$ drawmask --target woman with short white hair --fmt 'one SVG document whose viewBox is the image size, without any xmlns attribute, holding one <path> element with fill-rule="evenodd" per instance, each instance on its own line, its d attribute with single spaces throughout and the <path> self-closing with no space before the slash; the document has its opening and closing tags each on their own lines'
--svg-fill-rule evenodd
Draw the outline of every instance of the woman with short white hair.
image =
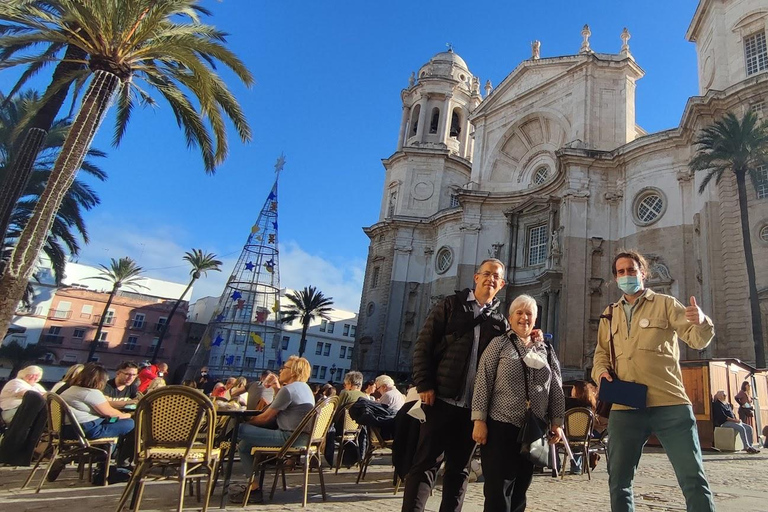
<svg viewBox="0 0 768 512">
<path fill-rule="evenodd" d="M 405 404 L 405 398 L 396 387 L 393 379 L 387 375 L 380 375 L 375 381 L 376 388 L 380 393 L 381 395 L 377 402 L 388 406 L 390 410 L 397 412 Z"/>
<path fill-rule="evenodd" d="M 43 373 L 42 367 L 32 365 L 24 368 L 18 372 L 17 377 L 11 380 L 5 384 L 0 392 L 0 409 L 2 409 L 2 418 L 6 423 L 10 423 L 18 408 L 21 405 L 24 394 L 30 391 L 35 391 L 41 394 L 47 392 L 38 382 L 41 380 Z"/>
</svg>

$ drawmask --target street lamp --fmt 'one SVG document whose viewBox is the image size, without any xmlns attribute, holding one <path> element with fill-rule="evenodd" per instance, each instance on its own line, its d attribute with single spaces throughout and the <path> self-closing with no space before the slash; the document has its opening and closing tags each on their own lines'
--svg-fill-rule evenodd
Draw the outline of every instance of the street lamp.
<svg viewBox="0 0 768 512">
<path fill-rule="evenodd" d="M 335 363 L 334 365 L 333 363 L 330 369 L 331 381 L 332 384 L 334 381 L 334 376 L 337 370 Z"/>
</svg>

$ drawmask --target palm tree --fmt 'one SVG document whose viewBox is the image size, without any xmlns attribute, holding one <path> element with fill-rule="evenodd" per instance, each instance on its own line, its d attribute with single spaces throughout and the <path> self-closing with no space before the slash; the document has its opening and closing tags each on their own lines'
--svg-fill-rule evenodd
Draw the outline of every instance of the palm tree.
<svg viewBox="0 0 768 512">
<path fill-rule="evenodd" d="M 51 261 L 55 278 L 58 283 L 63 276 L 67 253 L 73 256 L 78 254 L 80 247 L 79 238 L 88 243 L 88 235 L 83 218 L 83 212 L 90 210 L 100 203 L 97 194 L 82 180 L 76 179 L 65 196 L 46 241 L 43 250 Z M 0 239 L 2 247 L 1 259 L 6 259 L 10 254 L 23 227 L 29 219 L 50 175 L 51 169 L 69 128 L 69 123 L 64 120 L 57 120 L 50 126 L 40 151 L 32 162 L 32 172 L 28 178 L 20 200 L 15 204 L 6 236 Z M 33 91 L 27 91 L 9 101 L 0 93 L 0 169 L 0 190 L 6 190 L 17 161 L 20 157 L 17 151 L 23 119 L 39 105 L 39 95 Z M 83 171 L 101 181 L 106 180 L 106 174 L 86 158 L 81 167 Z M 87 154 L 92 157 L 104 157 L 104 152 L 92 149 Z"/>
<path fill-rule="evenodd" d="M 9 380 L 15 378 L 18 371 L 29 364 L 33 363 L 51 353 L 49 349 L 37 344 L 33 344 L 22 346 L 15 340 L 0 347 L 0 359 L 8 360 L 11 364 L 11 371 L 8 377 Z"/>
<path fill-rule="evenodd" d="M 751 315 L 751 323 L 755 354 L 756 366 L 763 369 L 766 365 L 764 341 L 751 240 L 746 182 L 748 175 L 756 186 L 759 180 L 757 172 L 760 166 L 768 165 L 768 121 L 760 122 L 752 111 L 748 109 L 740 121 L 734 113 L 728 113 L 720 120 L 702 130 L 695 141 L 697 152 L 688 164 L 692 171 L 703 171 L 707 173 L 699 188 L 699 193 L 703 193 L 713 178 L 718 184 L 726 171 L 732 172 L 735 176 L 737 186 L 743 245 L 746 263 Z"/>
<path fill-rule="evenodd" d="M 200 148 L 206 172 L 211 173 L 225 160 L 228 150 L 225 117 L 231 120 L 242 141 L 250 141 L 251 133 L 240 105 L 216 71 L 216 62 L 224 64 L 248 87 L 254 80 L 240 59 L 225 47 L 226 34 L 200 22 L 200 14 L 211 14 L 194 0 L 104 0 L 97 2 L 84 2 L 80 0 L 57 0 L 57 9 L 50 10 L 28 7 L 35 2 L 16 0 L 0 4 L 0 34 L 0 46 L 17 55 L 43 44 L 47 48 L 37 55 L 24 55 L 2 62 L 0 69 L 55 58 L 47 52 L 51 44 L 72 45 L 81 48 L 87 54 L 86 67 L 62 79 L 54 88 L 75 81 L 89 80 L 82 102 L 46 187 L 10 258 L 6 271 L 0 279 L 0 338 L 4 335 L 57 211 L 115 95 L 117 107 L 116 124 L 113 141 L 117 145 L 124 134 L 137 99 L 144 104 L 156 104 L 149 91 L 157 93 L 167 101 L 186 137 L 187 145 Z M 137 81 L 144 81 L 149 90 L 138 87 Z"/>
<path fill-rule="evenodd" d="M 98 279 L 112 283 L 112 288 L 98 323 L 97 329 L 89 351 L 87 361 L 91 361 L 95 353 L 104 324 L 107 317 L 109 308 L 118 290 L 123 286 L 138 288 L 147 288 L 137 282 L 142 279 L 141 274 L 144 270 L 137 265 L 135 261 L 128 257 L 124 257 L 116 260 L 112 257 L 110 266 L 100 265 L 102 268 L 102 275 L 93 277 L 92 279 Z"/>
<path fill-rule="evenodd" d="M 317 317 L 327 320 L 331 320 L 329 314 L 332 310 L 333 301 L 331 297 L 326 297 L 313 286 L 309 286 L 298 292 L 295 291 L 287 294 L 286 297 L 291 303 L 286 308 L 281 311 L 280 323 L 290 323 L 297 319 L 301 320 L 302 326 L 302 331 L 299 350 L 299 356 L 302 357 L 306 349 L 306 334 L 311 322 Z"/>
<path fill-rule="evenodd" d="M 154 365 L 156 361 L 164 338 L 175 313 L 181 303 L 192 287 L 194 282 L 202 276 L 203 274 L 207 276 L 207 271 L 215 271 L 220 272 L 221 261 L 217 259 L 215 254 L 211 253 L 203 253 L 202 250 L 193 248 L 191 252 L 186 252 L 183 259 L 190 263 L 192 267 L 190 273 L 191 279 L 188 285 L 180 297 L 175 303 L 169 315 L 168 319 L 164 324 L 160 333 L 151 361 Z"/>
</svg>

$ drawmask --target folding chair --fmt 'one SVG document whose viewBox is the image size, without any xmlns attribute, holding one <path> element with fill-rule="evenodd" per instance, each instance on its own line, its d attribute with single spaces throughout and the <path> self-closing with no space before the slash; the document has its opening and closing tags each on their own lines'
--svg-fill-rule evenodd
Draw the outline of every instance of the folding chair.
<svg viewBox="0 0 768 512">
<path fill-rule="evenodd" d="M 182 386 L 169 386 L 153 391 L 140 400 L 136 412 L 136 468 L 118 503 L 117 512 L 121 511 L 132 494 L 135 501 L 135 511 L 139 510 L 146 480 L 154 468 L 178 467 L 179 493 L 178 511 L 182 512 L 186 480 L 207 478 L 207 485 L 202 507 L 203 512 L 207 511 L 214 475 L 220 460 L 220 450 L 213 446 L 215 429 L 208 428 L 203 440 L 198 438 L 203 425 L 216 425 L 217 421 L 214 406 L 208 398 L 196 390 Z"/>
<path fill-rule="evenodd" d="M 362 426 L 352 419 L 349 413 L 349 408 L 355 403 L 351 403 L 346 405 L 340 410 L 338 414 L 343 414 L 343 423 L 341 435 L 339 438 L 339 448 L 336 460 L 336 466 L 335 473 L 338 474 L 343 458 L 344 452 L 349 449 L 358 450 L 358 440 Z"/>
<path fill-rule="evenodd" d="M 303 496 L 302 507 L 306 507 L 310 464 L 312 460 L 316 460 L 323 501 L 327 500 L 322 467 L 323 449 L 327 433 L 335 414 L 337 403 L 337 397 L 331 397 L 320 400 L 305 416 L 289 438 L 279 447 L 253 447 L 251 453 L 254 457 L 254 468 L 244 494 L 243 507 L 247 504 L 257 471 L 261 474 L 260 479 L 263 480 L 266 464 L 274 462 L 276 465 L 275 476 L 270 494 L 270 500 L 273 499 L 277 484 L 278 476 L 282 474 L 283 487 L 286 491 L 285 470 L 286 460 L 292 457 L 305 456 L 303 486 Z M 309 433 L 305 442 L 299 442 L 302 434 Z"/>
<path fill-rule="evenodd" d="M 51 455 L 42 477 L 36 488 L 36 493 L 39 493 L 55 461 L 60 460 L 66 461 L 77 460 L 82 464 L 86 462 L 91 463 L 94 459 L 99 460 L 104 464 L 104 485 L 108 485 L 109 467 L 110 457 L 114 446 L 118 441 L 118 437 L 103 438 L 88 440 L 85 435 L 80 424 L 76 420 L 69 406 L 58 394 L 48 392 L 45 396 L 48 420 L 47 433 L 49 438 Z M 22 487 L 23 490 L 31 481 L 36 471 L 45 457 L 41 454 Z M 65 438 L 63 430 L 65 423 L 70 426 L 69 433 L 74 435 L 74 438 Z M 90 467 L 89 472 L 89 479 L 92 479 L 92 472 Z M 83 477 L 83 465 L 79 477 Z"/>
<path fill-rule="evenodd" d="M 591 470 L 589 464 L 589 456 L 590 452 L 597 452 L 597 448 L 595 445 L 591 436 L 594 419 L 593 411 L 587 408 L 580 407 L 571 409 L 565 412 L 564 421 L 564 430 L 566 439 L 571 448 L 574 453 L 581 452 L 582 458 L 581 470 L 583 475 L 585 467 L 589 479 L 591 480 Z M 563 460 L 563 471 L 561 471 L 561 480 L 565 475 L 565 463 L 568 457 L 564 455 Z"/>
<path fill-rule="evenodd" d="M 394 441 L 384 439 L 379 428 L 372 426 L 367 426 L 369 435 L 367 450 L 361 462 L 356 482 L 359 484 L 360 480 L 365 478 L 369 467 L 375 455 L 380 455 L 386 450 L 392 450 Z M 399 477 L 395 471 L 393 478 L 393 484 L 395 487 L 395 495 L 399 488 Z"/>
</svg>

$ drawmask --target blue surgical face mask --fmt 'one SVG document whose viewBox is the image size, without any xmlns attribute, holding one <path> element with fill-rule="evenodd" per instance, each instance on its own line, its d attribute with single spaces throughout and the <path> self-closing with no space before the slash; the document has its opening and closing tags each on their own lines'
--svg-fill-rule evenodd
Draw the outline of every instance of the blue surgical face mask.
<svg viewBox="0 0 768 512">
<path fill-rule="evenodd" d="M 634 295 L 642 289 L 642 282 L 638 276 L 622 276 L 617 279 L 618 286 L 626 295 Z"/>
</svg>

